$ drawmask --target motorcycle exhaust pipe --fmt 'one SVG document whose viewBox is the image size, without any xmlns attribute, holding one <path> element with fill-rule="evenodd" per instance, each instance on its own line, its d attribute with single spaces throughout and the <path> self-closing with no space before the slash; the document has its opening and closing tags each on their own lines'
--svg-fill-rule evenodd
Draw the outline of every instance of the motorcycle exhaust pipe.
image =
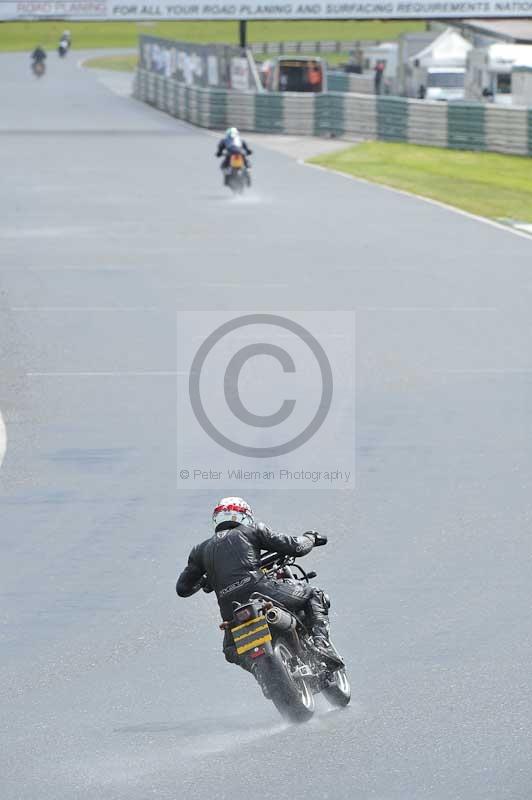
<svg viewBox="0 0 532 800">
<path fill-rule="evenodd" d="M 296 621 L 290 613 L 282 609 L 275 607 L 271 607 L 266 613 L 266 618 L 269 624 L 277 629 L 286 631 L 296 627 Z"/>
</svg>

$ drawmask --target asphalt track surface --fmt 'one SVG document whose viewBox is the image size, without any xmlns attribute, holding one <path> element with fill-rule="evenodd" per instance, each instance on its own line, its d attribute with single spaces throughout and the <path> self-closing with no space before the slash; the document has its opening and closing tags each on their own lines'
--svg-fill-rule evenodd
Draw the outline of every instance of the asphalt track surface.
<svg viewBox="0 0 532 800">
<path fill-rule="evenodd" d="M 0 56 L 1 274 L 1 406 L 9 441 L 0 477 L 2 505 L 0 717 L 1 800 L 121 800 L 278 797 L 391 800 L 521 800 L 531 796 L 530 726 L 532 457 L 531 241 L 407 197 L 313 170 L 263 148 L 255 156 L 256 191 L 243 203 L 232 202 L 220 185 L 209 136 L 109 90 L 70 57 L 63 64 L 52 55 L 45 80 L 31 78 L 24 55 Z M 176 491 L 175 310 L 233 308 L 257 310 L 356 310 L 356 352 L 357 491 L 249 491 L 240 483 L 219 488 L 248 496 L 261 518 L 294 533 L 311 526 L 329 533 L 330 545 L 307 558 L 332 594 L 335 639 L 349 661 L 354 702 L 346 711 L 331 711 L 321 702 L 317 716 L 306 727 L 284 725 L 247 675 L 223 662 L 213 597 L 177 601 L 173 584 L 192 544 L 209 533 L 209 512 L 218 490 Z"/>
</svg>

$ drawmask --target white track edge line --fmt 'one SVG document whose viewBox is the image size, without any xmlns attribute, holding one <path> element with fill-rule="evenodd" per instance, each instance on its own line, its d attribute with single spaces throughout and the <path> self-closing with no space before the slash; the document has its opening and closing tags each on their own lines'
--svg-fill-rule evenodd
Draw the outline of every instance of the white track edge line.
<svg viewBox="0 0 532 800">
<path fill-rule="evenodd" d="M 412 192 L 381 183 L 370 180 L 316 164 L 310 163 L 299 158 L 296 162 L 300 165 L 340 176 L 344 178 L 387 190 L 394 193 L 418 199 L 424 202 L 450 211 L 462 216 L 490 226 L 530 241 L 532 240 L 532 236 L 524 231 L 517 230 L 494 220 L 471 213 L 446 203 Z"/>
</svg>

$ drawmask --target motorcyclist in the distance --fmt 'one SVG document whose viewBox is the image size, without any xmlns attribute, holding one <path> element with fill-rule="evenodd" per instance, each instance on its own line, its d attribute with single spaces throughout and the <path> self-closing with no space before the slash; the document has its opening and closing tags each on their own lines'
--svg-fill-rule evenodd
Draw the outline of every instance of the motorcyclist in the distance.
<svg viewBox="0 0 532 800">
<path fill-rule="evenodd" d="M 216 157 L 220 157 L 224 154 L 224 159 L 221 165 L 221 169 L 224 170 L 229 166 L 229 160 L 232 152 L 240 152 L 243 157 L 245 166 L 249 173 L 251 166 L 248 157 L 252 152 L 247 143 L 240 135 L 239 130 L 235 127 L 231 127 L 226 130 L 224 137 L 219 141 L 216 153 Z"/>
<path fill-rule="evenodd" d="M 69 50 L 71 46 L 71 34 L 69 30 L 64 30 L 61 35 L 60 40 L 58 45 L 58 49 L 59 55 L 65 55 Z"/>
<path fill-rule="evenodd" d="M 47 57 L 46 51 L 42 47 L 41 45 L 37 45 L 37 46 L 33 51 L 31 55 L 32 62 L 34 63 L 44 62 Z"/>
<path fill-rule="evenodd" d="M 328 538 L 313 531 L 308 531 L 300 536 L 291 536 L 274 532 L 262 523 L 255 523 L 252 509 L 246 501 L 237 497 L 228 497 L 220 500 L 213 512 L 214 534 L 193 548 L 190 553 L 187 565 L 179 576 L 176 586 L 177 595 L 186 598 L 202 588 L 206 591 L 215 591 L 223 620 L 231 620 L 233 616 L 233 602 L 246 603 L 253 592 L 259 592 L 282 604 L 288 609 L 294 611 L 305 609 L 310 622 L 313 644 L 318 653 L 326 659 L 330 666 L 337 668 L 344 665 L 331 646 L 329 639 L 328 599 L 324 592 L 302 581 L 275 580 L 265 576 L 260 569 L 261 551 L 276 552 L 300 557 L 309 553 L 317 542 L 325 544 Z M 240 663 L 230 633 L 226 630 L 223 647 L 226 660 L 232 663 Z"/>
</svg>

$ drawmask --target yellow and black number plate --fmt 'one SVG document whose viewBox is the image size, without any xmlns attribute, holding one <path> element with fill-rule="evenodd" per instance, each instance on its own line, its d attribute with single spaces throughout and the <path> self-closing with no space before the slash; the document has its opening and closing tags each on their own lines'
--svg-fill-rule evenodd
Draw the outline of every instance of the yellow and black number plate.
<svg viewBox="0 0 532 800">
<path fill-rule="evenodd" d="M 238 655 L 242 655 L 258 646 L 268 643 L 272 640 L 268 624 L 264 616 L 259 616 L 238 625 L 231 630 Z"/>
</svg>

